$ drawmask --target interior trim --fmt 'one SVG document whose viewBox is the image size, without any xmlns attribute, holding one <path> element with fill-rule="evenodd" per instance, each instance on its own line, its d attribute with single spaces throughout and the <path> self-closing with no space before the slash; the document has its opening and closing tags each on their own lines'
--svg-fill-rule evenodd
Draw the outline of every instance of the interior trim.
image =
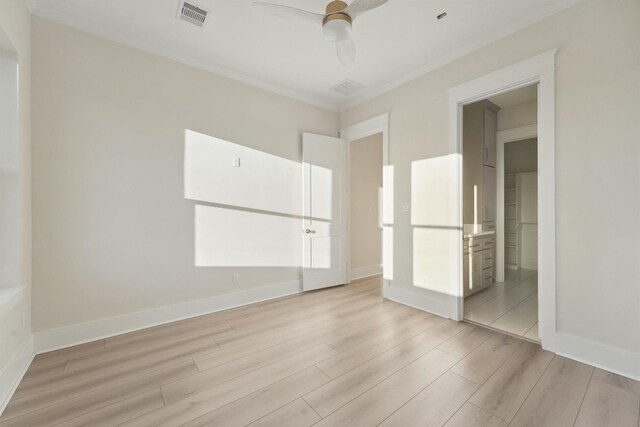
<svg viewBox="0 0 640 427">
<path fill-rule="evenodd" d="M 53 329 L 35 332 L 35 350 L 37 354 L 88 342 L 176 321 L 229 309 L 294 294 L 301 292 L 301 280 L 294 280 L 273 285 L 257 287 L 241 291 L 194 300 L 178 304 L 141 311 Z"/>
</svg>

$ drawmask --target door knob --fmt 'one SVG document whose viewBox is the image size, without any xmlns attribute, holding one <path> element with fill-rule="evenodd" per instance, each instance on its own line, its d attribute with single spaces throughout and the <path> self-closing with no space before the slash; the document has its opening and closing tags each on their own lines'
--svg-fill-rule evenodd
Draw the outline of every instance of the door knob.
<svg viewBox="0 0 640 427">
<path fill-rule="evenodd" d="M 307 234 L 314 234 L 317 232 L 314 230 L 306 229 L 303 231 Z"/>
</svg>

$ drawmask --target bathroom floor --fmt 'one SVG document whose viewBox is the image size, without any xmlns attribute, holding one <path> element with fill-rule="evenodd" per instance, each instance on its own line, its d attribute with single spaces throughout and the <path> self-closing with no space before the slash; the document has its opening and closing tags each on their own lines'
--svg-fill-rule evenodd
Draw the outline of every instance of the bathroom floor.
<svg viewBox="0 0 640 427">
<path fill-rule="evenodd" d="M 537 342 L 539 342 L 538 333 L 538 285 L 537 270 L 506 270 L 504 283 L 496 283 L 490 287 L 466 298 L 464 303 L 465 311 L 465 320 Z"/>
</svg>

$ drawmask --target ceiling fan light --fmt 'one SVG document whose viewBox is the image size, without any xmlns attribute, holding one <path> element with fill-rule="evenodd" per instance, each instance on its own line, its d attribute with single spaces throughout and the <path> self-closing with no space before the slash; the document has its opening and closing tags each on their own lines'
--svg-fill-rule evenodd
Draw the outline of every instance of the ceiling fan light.
<svg viewBox="0 0 640 427">
<path fill-rule="evenodd" d="M 352 24 L 346 20 L 342 19 L 333 19 L 326 22 L 323 26 L 323 33 L 325 40 L 333 42 L 341 42 L 351 37 Z"/>
</svg>

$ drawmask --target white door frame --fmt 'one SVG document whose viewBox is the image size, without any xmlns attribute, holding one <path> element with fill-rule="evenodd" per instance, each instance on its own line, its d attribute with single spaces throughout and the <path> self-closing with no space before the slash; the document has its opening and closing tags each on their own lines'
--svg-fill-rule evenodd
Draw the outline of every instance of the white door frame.
<svg viewBox="0 0 640 427">
<path fill-rule="evenodd" d="M 539 55 L 449 89 L 449 135 L 450 152 L 459 154 L 456 176 L 459 181 L 458 208 L 459 220 L 458 281 L 456 296 L 458 300 L 457 320 L 462 320 L 464 315 L 463 280 L 463 251 L 462 130 L 462 106 L 505 92 L 538 83 L 538 189 L 539 193 L 538 218 L 539 223 L 538 246 L 539 268 L 538 272 L 539 290 L 539 334 L 543 348 L 554 352 L 556 347 L 556 282 L 555 229 L 555 80 L 554 76 L 556 48 Z"/>
<path fill-rule="evenodd" d="M 383 144 L 383 166 L 388 165 L 390 160 L 389 149 L 389 113 L 386 113 L 344 128 L 339 131 L 339 136 L 346 140 L 347 148 L 347 202 L 350 207 L 351 200 L 350 175 L 350 160 L 351 142 L 382 132 Z M 347 283 L 351 282 L 351 249 L 350 232 L 351 228 L 350 219 L 350 215 L 348 215 L 347 222 L 347 232 L 349 233 L 347 241 L 347 270 L 348 278 Z"/>
<path fill-rule="evenodd" d="M 505 256 L 504 243 L 505 239 L 504 218 L 504 144 L 511 142 L 533 138 L 537 138 L 538 133 L 537 124 L 533 124 L 505 130 L 498 131 L 496 140 L 497 144 L 496 149 L 497 196 L 496 239 L 496 282 L 504 282 L 505 270 Z"/>
</svg>

